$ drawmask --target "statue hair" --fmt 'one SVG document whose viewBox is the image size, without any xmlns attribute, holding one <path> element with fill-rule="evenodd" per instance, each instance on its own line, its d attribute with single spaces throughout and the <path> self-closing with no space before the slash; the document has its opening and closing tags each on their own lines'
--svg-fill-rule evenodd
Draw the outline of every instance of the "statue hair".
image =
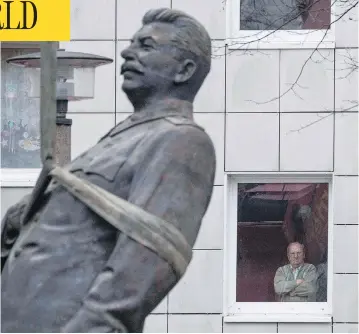
<svg viewBox="0 0 359 334">
<path fill-rule="evenodd" d="M 173 41 L 174 45 L 183 52 L 192 54 L 196 59 L 194 59 L 199 67 L 198 75 L 202 75 L 202 82 L 209 72 L 211 65 L 211 39 L 206 29 L 193 17 L 181 11 L 167 8 L 161 8 L 157 9 L 149 10 L 144 16 L 142 20 L 143 25 L 154 23 L 165 23 L 172 24 L 179 29 L 176 37 Z"/>
</svg>

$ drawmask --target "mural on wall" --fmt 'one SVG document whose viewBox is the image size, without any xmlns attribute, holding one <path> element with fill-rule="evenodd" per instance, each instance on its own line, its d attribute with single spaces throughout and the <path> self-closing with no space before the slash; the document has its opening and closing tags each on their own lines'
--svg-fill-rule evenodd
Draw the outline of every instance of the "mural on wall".
<svg viewBox="0 0 359 334">
<path fill-rule="evenodd" d="M 295 183 L 285 184 L 238 184 L 237 266 L 237 302 L 264 302 L 287 301 L 310 301 L 325 302 L 327 297 L 327 279 L 326 274 L 328 238 L 328 184 L 323 183 L 313 184 Z M 274 282 L 278 268 L 288 271 L 283 279 L 287 281 L 295 281 L 296 272 L 292 264 L 289 252 L 294 243 L 301 245 L 296 251 L 295 257 L 304 256 L 303 262 L 297 267 L 301 270 L 305 269 L 306 264 L 311 265 L 307 268 L 312 270 L 316 277 L 312 287 L 314 298 L 290 298 L 288 290 L 288 298 L 283 298 L 276 291 Z"/>
<path fill-rule="evenodd" d="M 4 49 L 1 49 L 1 88 L 2 92 L 1 133 L 1 168 L 40 168 L 40 127 L 39 122 L 40 102 L 38 98 L 32 98 L 28 95 L 31 83 L 25 72 L 22 68 L 12 65 L 6 63 L 6 59 L 13 56 L 25 53 L 24 51 Z M 37 50 L 27 50 L 27 54 Z"/>
</svg>

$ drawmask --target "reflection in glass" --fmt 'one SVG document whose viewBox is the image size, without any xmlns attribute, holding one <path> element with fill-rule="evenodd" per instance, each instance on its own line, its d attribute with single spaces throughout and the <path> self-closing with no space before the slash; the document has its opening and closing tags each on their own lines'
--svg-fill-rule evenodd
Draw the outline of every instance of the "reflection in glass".
<svg viewBox="0 0 359 334">
<path fill-rule="evenodd" d="M 330 27 L 330 13 L 331 5 L 330 0 L 240 0 L 240 30 L 289 30 L 312 29 L 326 29 Z"/>
<path fill-rule="evenodd" d="M 264 302 L 287 301 L 310 301 L 325 302 L 327 298 L 327 261 L 328 217 L 328 184 L 321 183 L 317 184 L 292 183 L 288 184 L 251 184 L 238 184 L 237 267 L 237 302 Z M 274 290 L 274 281 L 277 270 L 285 265 L 293 271 L 283 274 L 287 281 L 309 277 L 306 271 L 314 268 L 316 281 L 315 286 L 315 296 L 311 298 L 284 298 Z M 298 242 L 304 246 L 305 255 L 304 262 L 313 266 L 306 267 L 299 265 L 299 271 L 289 265 L 291 255 L 287 252 L 289 243 Z M 299 250 L 290 251 L 296 258 L 300 263 Z M 292 292 L 293 297 L 296 292 Z"/>
<path fill-rule="evenodd" d="M 6 63 L 6 59 L 20 54 L 33 52 L 37 50 L 30 50 L 24 51 L 3 48 L 1 51 L 1 92 L 2 96 L 1 105 L 1 168 L 40 168 L 40 130 L 39 121 L 40 102 L 38 98 L 30 98 L 28 95 L 31 89 L 31 82 L 22 68 L 15 66 Z"/>
</svg>

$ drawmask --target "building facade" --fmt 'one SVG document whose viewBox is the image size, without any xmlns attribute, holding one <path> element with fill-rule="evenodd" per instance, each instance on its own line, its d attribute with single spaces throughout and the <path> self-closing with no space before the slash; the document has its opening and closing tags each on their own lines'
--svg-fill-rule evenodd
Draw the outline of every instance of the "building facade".
<svg viewBox="0 0 359 334">
<path fill-rule="evenodd" d="M 213 196 L 194 249 L 193 259 L 187 272 L 180 282 L 147 319 L 145 332 L 309 332 L 313 333 L 358 332 L 358 10 L 357 1 L 344 0 L 331 8 L 330 2 L 321 1 L 298 30 L 290 31 L 279 28 L 254 31 L 241 23 L 244 0 L 103 0 L 72 0 L 71 42 L 60 42 L 60 47 L 70 51 L 94 53 L 115 59 L 113 63 L 96 69 L 95 99 L 70 103 L 68 117 L 72 119 L 72 159 L 93 145 L 104 133 L 131 113 L 131 106 L 121 89 L 121 52 L 141 24 L 141 18 L 148 9 L 162 7 L 181 9 L 197 18 L 208 30 L 213 41 L 212 69 L 194 104 L 194 118 L 210 135 L 216 148 L 217 166 Z M 27 98 L 28 84 L 21 73 L 5 64 L 4 60 L 11 55 L 37 50 L 36 44 L 2 43 L 2 118 L 1 207 L 2 213 L 32 189 L 40 166 L 38 140 L 38 101 Z M 272 284 L 277 267 L 286 263 L 286 246 L 293 241 L 299 241 L 305 245 L 307 262 L 313 263 L 323 279 L 324 294 L 313 303 L 279 303 Z M 315 13 L 319 15 L 326 29 L 318 29 L 318 17 Z"/>
</svg>

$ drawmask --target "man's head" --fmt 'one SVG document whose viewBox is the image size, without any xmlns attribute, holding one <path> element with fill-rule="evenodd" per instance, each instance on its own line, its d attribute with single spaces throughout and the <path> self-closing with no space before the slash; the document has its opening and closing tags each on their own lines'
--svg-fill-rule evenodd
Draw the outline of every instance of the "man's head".
<svg viewBox="0 0 359 334">
<path fill-rule="evenodd" d="M 134 36 L 129 47 L 124 50 L 121 54 L 125 61 L 121 70 L 124 77 L 122 88 L 133 104 L 145 103 L 152 99 L 167 97 L 177 98 L 192 101 L 210 70 L 211 62 L 211 40 L 205 28 L 196 20 L 183 12 L 165 8 L 147 11 L 142 20 L 143 26 Z"/>
<path fill-rule="evenodd" d="M 288 259 L 293 268 L 296 268 L 300 266 L 304 263 L 305 255 L 304 249 L 304 245 L 297 242 L 293 242 L 288 245 L 287 252 Z"/>
</svg>

